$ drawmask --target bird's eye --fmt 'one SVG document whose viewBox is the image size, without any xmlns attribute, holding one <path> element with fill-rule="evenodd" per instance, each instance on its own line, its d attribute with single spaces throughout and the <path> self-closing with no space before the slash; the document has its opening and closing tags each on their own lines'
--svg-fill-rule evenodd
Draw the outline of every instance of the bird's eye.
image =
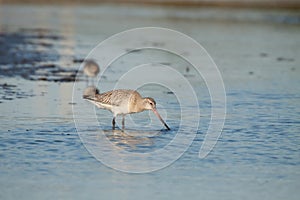
<svg viewBox="0 0 300 200">
<path fill-rule="evenodd" d="M 150 105 L 153 106 L 153 104 L 154 103 L 150 102 Z"/>
</svg>

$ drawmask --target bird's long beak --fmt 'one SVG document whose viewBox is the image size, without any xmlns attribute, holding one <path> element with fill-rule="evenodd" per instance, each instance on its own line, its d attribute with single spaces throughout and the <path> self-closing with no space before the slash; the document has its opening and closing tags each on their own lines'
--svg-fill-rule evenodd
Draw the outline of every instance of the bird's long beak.
<svg viewBox="0 0 300 200">
<path fill-rule="evenodd" d="M 169 127 L 162 118 L 156 109 L 155 108 L 151 110 L 154 112 L 154 113 L 164 125 L 167 129 L 167 130 L 171 130 Z"/>
</svg>

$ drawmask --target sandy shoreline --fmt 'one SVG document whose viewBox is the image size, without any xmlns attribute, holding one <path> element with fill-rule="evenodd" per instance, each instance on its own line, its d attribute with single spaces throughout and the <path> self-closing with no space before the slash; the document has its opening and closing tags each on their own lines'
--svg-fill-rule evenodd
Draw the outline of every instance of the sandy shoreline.
<svg viewBox="0 0 300 200">
<path fill-rule="evenodd" d="M 168 6 L 175 6 L 198 7 L 219 7 L 242 8 L 249 8 L 272 9 L 300 9 L 300 2 L 296 0 L 288 0 L 284 1 L 280 0 L 263 0 L 259 1 L 255 0 L 248 0 L 244 1 L 238 0 L 210 0 L 212 1 L 204 0 L 185 0 L 187 1 L 181 0 L 141 0 L 143 1 L 137 0 L 88 0 L 84 1 L 78 0 L 73 1 L 71 0 L 38 0 L 0 0 L 0 4 L 45 4 L 49 5 L 54 4 L 81 5 L 92 4 L 105 4 L 109 3 L 116 4 L 132 4 L 145 5 Z"/>
</svg>

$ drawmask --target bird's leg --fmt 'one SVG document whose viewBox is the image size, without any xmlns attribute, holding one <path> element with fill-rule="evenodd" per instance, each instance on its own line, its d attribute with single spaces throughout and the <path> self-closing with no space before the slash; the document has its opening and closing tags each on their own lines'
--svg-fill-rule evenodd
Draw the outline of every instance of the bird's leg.
<svg viewBox="0 0 300 200">
<path fill-rule="evenodd" d="M 112 124 L 112 128 L 114 131 L 115 127 L 115 122 L 116 124 L 115 119 L 115 117 L 113 117 Z"/>
<path fill-rule="evenodd" d="M 122 128 L 124 131 L 125 127 L 125 115 L 123 115 L 122 118 Z"/>
</svg>

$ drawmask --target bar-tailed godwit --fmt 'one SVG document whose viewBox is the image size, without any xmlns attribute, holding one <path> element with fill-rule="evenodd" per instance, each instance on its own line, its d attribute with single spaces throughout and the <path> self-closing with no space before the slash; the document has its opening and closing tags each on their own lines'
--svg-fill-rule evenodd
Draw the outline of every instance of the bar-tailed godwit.
<svg viewBox="0 0 300 200">
<path fill-rule="evenodd" d="M 112 126 L 115 130 L 115 120 L 118 115 L 122 115 L 122 127 L 124 130 L 125 124 L 125 115 L 135 113 L 141 112 L 145 110 L 152 110 L 155 114 L 168 130 L 171 130 L 168 126 L 164 121 L 158 112 L 156 108 L 156 103 L 154 99 L 149 97 L 143 98 L 137 91 L 131 90 L 121 89 L 117 89 L 119 90 L 114 90 L 103 93 L 97 93 L 89 95 L 84 95 L 83 98 L 89 101 L 94 104 L 99 108 L 108 110 L 112 112 L 113 114 Z"/>
</svg>

